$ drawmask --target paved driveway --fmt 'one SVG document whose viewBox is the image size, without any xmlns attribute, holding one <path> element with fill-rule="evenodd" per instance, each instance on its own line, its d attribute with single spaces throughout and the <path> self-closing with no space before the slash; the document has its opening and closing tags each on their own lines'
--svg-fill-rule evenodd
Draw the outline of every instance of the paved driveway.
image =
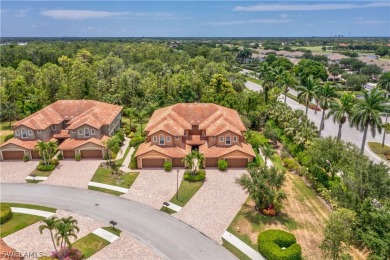
<svg viewBox="0 0 390 260">
<path fill-rule="evenodd" d="M 176 188 L 177 182 L 177 174 L 175 169 L 170 172 L 166 172 L 162 169 L 149 169 L 147 170 L 140 170 L 139 169 L 140 173 L 128 192 L 121 196 L 125 198 L 137 201 L 157 209 L 161 208 L 163 202 L 168 201 L 175 195 L 177 187 Z M 180 185 L 184 171 L 180 169 L 178 177 Z"/>
<path fill-rule="evenodd" d="M 72 159 L 68 160 L 60 160 L 60 163 L 57 167 L 51 174 L 48 179 L 40 183 L 45 184 L 60 185 L 72 187 L 81 188 L 87 189 L 89 182 L 93 176 L 102 160 L 90 159 L 83 159 L 78 162 Z"/>
<path fill-rule="evenodd" d="M 34 160 L 32 161 L 25 162 L 21 161 L 6 161 L 0 162 L 0 182 L 5 183 L 26 183 L 25 177 L 26 178 L 35 169 L 39 162 L 38 160 Z"/>
<path fill-rule="evenodd" d="M 225 230 L 226 230 L 248 196 L 241 187 L 235 184 L 235 179 L 245 173 L 245 169 L 242 170 L 236 169 L 225 172 L 221 172 L 216 169 L 206 169 L 206 181 L 199 191 L 196 193 L 180 212 L 174 214 L 175 217 L 193 226 L 217 242 L 222 243 L 221 237 Z"/>
</svg>

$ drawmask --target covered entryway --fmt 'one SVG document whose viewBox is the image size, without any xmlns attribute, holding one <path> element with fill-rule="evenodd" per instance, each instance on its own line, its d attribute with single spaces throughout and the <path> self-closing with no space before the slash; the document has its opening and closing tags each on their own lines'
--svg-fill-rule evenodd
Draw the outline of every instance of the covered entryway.
<svg viewBox="0 0 390 260">
<path fill-rule="evenodd" d="M 172 162 L 173 167 L 184 167 L 184 162 L 182 162 L 182 158 L 174 158 L 173 157 Z"/>
<path fill-rule="evenodd" d="M 102 150 L 80 150 L 81 154 L 81 158 L 98 158 L 102 159 L 103 157 L 103 155 Z"/>
<path fill-rule="evenodd" d="M 22 160 L 24 155 L 24 151 L 2 151 L 4 161 L 5 160 Z"/>
<path fill-rule="evenodd" d="M 142 168 L 162 168 L 165 161 L 165 159 L 161 158 L 144 158 L 146 159 L 142 159 Z"/>
<path fill-rule="evenodd" d="M 63 157 L 66 158 L 75 158 L 75 150 L 63 150 Z"/>
<path fill-rule="evenodd" d="M 38 151 L 33 150 L 31 153 L 32 157 L 32 159 L 39 159 L 42 157 L 40 156 Z"/>
<path fill-rule="evenodd" d="M 226 158 L 226 160 L 228 164 L 228 168 L 243 168 L 247 167 L 248 159 L 246 158 Z"/>
<path fill-rule="evenodd" d="M 217 167 L 218 163 L 218 158 L 206 158 L 206 167 Z"/>
</svg>

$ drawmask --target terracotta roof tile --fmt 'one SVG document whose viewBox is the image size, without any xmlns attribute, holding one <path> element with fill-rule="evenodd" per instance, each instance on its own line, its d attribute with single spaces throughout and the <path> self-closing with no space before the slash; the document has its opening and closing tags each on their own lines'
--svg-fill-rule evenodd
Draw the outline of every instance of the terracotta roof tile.
<svg viewBox="0 0 390 260">
<path fill-rule="evenodd" d="M 26 149 L 33 150 L 35 147 L 38 141 L 39 140 L 23 140 L 16 138 L 11 138 L 11 139 L 0 145 L 0 149 L 1 148 L 9 144 L 13 144 Z"/>
<path fill-rule="evenodd" d="M 157 145 L 154 145 L 150 142 L 147 143 L 142 143 L 138 148 L 136 152 L 135 157 L 137 157 L 141 155 L 151 151 L 155 151 L 168 156 L 172 158 L 184 158 L 187 154 L 191 152 L 191 147 L 187 144 L 184 150 L 183 148 L 176 146 L 171 146 L 161 147 Z"/>
<path fill-rule="evenodd" d="M 110 137 L 104 135 L 99 138 L 80 139 L 76 139 L 68 138 L 70 139 L 65 139 L 64 142 L 59 145 L 59 149 L 62 150 L 72 150 L 77 148 L 85 144 L 89 143 L 93 143 L 100 146 L 105 147 L 105 143 L 109 138 Z"/>
<path fill-rule="evenodd" d="M 256 156 L 250 144 L 244 143 L 239 144 L 241 145 L 234 145 L 229 147 L 225 147 L 217 146 L 208 147 L 208 146 L 207 142 L 206 144 L 200 146 L 199 149 L 200 152 L 203 153 L 206 158 L 217 158 L 235 151 L 239 151 L 254 157 Z"/>
</svg>

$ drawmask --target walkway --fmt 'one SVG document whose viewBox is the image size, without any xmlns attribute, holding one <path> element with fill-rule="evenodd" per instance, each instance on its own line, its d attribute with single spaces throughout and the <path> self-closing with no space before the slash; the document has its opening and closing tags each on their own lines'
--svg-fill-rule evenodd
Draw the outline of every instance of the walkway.
<svg viewBox="0 0 390 260">
<path fill-rule="evenodd" d="M 234 246 L 242 252 L 249 257 L 254 260 L 267 260 L 262 255 L 249 246 L 243 242 L 238 238 L 232 234 L 227 231 L 226 230 L 222 236 L 223 240 L 224 239 Z"/>
<path fill-rule="evenodd" d="M 115 160 L 117 160 L 122 159 L 129 145 L 130 139 L 126 137 L 125 138 L 125 139 L 122 146 L 121 147 L 119 151 L 116 156 Z"/>
<path fill-rule="evenodd" d="M 135 149 L 132 147 L 131 147 L 129 152 L 121 166 L 120 169 L 121 170 L 127 173 L 128 172 L 134 171 L 128 168 L 130 167 L 128 167 L 130 163 L 132 154 L 134 153 Z"/>
<path fill-rule="evenodd" d="M 11 211 L 14 213 L 19 213 L 33 215 L 40 216 L 46 218 L 50 217 L 56 214 L 53 212 L 46 211 L 33 209 L 25 208 L 15 207 L 11 207 Z"/>
<path fill-rule="evenodd" d="M 210 239 L 188 225 L 165 213 L 151 208 L 145 205 L 118 197 L 90 190 L 59 186 L 39 184 L 40 185 L 18 184 L 0 184 L 1 196 L 2 201 L 25 203 L 43 205 L 60 209 L 65 209 L 94 218 L 108 224 L 112 219 L 118 223 L 117 228 L 126 231 L 160 253 L 164 258 L 173 259 L 234 259 L 234 256 L 225 249 Z M 92 230 L 94 230 L 103 225 L 100 225 Z"/>
<path fill-rule="evenodd" d="M 118 236 L 102 228 L 95 229 L 92 233 L 106 240 L 111 243 L 115 241 L 119 238 Z"/>
</svg>

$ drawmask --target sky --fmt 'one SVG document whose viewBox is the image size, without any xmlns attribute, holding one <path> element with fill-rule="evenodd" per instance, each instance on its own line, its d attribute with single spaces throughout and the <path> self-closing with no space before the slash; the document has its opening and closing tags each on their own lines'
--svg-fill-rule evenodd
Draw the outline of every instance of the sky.
<svg viewBox="0 0 390 260">
<path fill-rule="evenodd" d="M 0 14 L 1 18 L 1 37 L 309 37 L 314 36 L 325 37 L 340 35 L 355 37 L 362 36 L 383 36 L 390 37 L 390 1 L 379 0 L 365 1 L 267 1 L 161 1 L 120 1 L 79 1 L 74 0 L 62 1 L 37 1 L 1 0 Z"/>
</svg>

